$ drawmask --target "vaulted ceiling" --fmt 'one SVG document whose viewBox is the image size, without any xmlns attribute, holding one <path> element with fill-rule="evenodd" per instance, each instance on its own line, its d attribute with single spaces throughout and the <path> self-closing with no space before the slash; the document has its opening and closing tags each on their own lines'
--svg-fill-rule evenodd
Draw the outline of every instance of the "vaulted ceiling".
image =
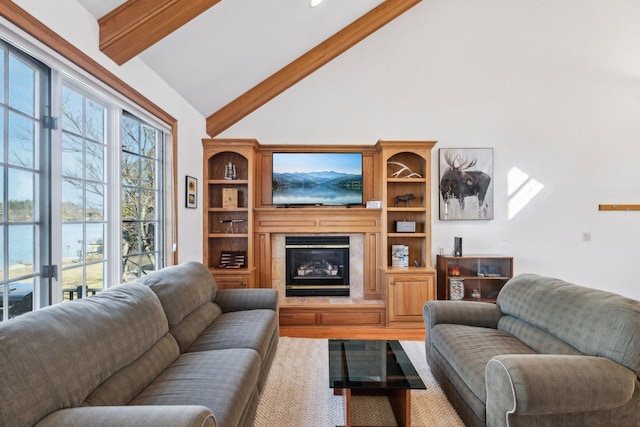
<svg viewBox="0 0 640 427">
<path fill-rule="evenodd" d="M 311 7 L 307 0 L 78 0 L 97 19 L 100 29 L 100 49 L 115 62 L 123 66 L 134 57 L 139 58 L 207 118 L 207 133 L 213 137 L 223 131 L 421 1 L 417 0 L 326 0 L 317 7 Z"/>
</svg>

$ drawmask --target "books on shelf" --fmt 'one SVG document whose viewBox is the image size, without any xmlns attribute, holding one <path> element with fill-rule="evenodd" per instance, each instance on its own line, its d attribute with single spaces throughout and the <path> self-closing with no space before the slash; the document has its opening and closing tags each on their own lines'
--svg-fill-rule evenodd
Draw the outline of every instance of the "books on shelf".
<svg viewBox="0 0 640 427">
<path fill-rule="evenodd" d="M 394 267 L 409 267 L 409 247 L 405 245 L 392 245 L 391 255 L 392 265 Z"/>
<path fill-rule="evenodd" d="M 223 251 L 221 254 L 221 261 L 218 268 L 245 268 L 245 263 L 246 251 Z"/>
</svg>

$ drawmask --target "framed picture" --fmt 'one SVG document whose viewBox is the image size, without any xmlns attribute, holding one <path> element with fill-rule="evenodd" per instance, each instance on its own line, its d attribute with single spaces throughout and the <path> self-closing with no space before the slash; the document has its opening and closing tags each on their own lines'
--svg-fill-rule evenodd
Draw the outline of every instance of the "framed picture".
<svg viewBox="0 0 640 427">
<path fill-rule="evenodd" d="M 186 184 L 185 191 L 186 195 L 185 200 L 185 204 L 186 208 L 190 208 L 194 209 L 197 208 L 197 179 L 190 176 L 186 176 Z"/>
<path fill-rule="evenodd" d="M 439 153 L 439 219 L 444 220 L 489 220 L 493 219 L 494 204 L 493 195 L 493 148 L 440 148 Z"/>
</svg>

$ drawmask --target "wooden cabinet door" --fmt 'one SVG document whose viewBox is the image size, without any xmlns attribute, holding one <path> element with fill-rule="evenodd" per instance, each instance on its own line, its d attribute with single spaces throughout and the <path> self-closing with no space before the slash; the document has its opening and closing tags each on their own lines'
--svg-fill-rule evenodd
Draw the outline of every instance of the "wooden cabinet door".
<svg viewBox="0 0 640 427">
<path fill-rule="evenodd" d="M 400 322 L 410 322 L 417 323 L 417 326 L 421 326 L 423 322 L 423 306 L 426 301 L 435 299 L 435 281 L 432 274 L 406 275 L 398 274 L 388 276 L 387 284 L 388 288 L 388 309 L 389 323 Z"/>
<path fill-rule="evenodd" d="M 213 273 L 218 289 L 236 289 L 249 288 L 253 287 L 253 278 L 252 274 L 242 274 L 240 273 L 231 275 L 229 274 L 217 274 L 215 272 Z"/>
</svg>

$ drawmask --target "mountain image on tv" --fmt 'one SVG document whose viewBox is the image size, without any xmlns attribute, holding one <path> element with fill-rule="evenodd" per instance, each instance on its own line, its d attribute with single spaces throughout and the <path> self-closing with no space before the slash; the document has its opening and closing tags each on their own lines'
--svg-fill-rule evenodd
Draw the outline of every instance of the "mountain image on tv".
<svg viewBox="0 0 640 427">
<path fill-rule="evenodd" d="M 362 157 L 360 153 L 273 153 L 272 193 L 272 203 L 276 205 L 336 204 L 343 205 L 362 204 Z"/>
</svg>

